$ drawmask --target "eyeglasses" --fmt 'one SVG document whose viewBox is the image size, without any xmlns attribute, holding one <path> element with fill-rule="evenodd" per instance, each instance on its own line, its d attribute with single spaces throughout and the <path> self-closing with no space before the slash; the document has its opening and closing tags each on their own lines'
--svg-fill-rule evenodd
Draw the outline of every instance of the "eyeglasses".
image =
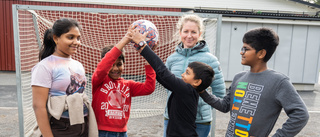
<svg viewBox="0 0 320 137">
<path fill-rule="evenodd" d="M 245 47 L 242 47 L 241 50 L 242 54 L 245 54 L 247 52 L 245 51 L 252 50 Z"/>
</svg>

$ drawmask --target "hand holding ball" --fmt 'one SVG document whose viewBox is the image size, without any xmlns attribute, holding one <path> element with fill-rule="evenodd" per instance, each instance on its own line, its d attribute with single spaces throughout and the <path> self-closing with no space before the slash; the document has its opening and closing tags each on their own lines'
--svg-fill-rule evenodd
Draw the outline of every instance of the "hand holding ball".
<svg viewBox="0 0 320 137">
<path fill-rule="evenodd" d="M 158 40 L 159 36 L 159 34 L 155 25 L 151 22 L 147 20 L 138 20 L 134 22 L 133 25 L 134 27 L 136 24 L 136 28 L 140 30 L 139 32 L 142 34 L 147 33 L 149 34 L 147 35 L 145 40 L 148 46 L 152 49 L 153 49 L 153 48 L 156 44 Z M 136 44 L 137 43 L 132 42 L 132 45 L 137 49 L 139 49 L 140 45 Z"/>
</svg>

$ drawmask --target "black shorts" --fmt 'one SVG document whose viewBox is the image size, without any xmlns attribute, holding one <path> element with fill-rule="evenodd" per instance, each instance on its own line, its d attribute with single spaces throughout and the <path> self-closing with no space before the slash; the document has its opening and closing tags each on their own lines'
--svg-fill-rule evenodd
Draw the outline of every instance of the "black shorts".
<svg viewBox="0 0 320 137">
<path fill-rule="evenodd" d="M 57 137 L 88 137 L 88 128 L 89 130 L 88 124 L 88 120 L 87 116 L 85 117 L 84 118 L 84 122 L 86 123 L 73 125 L 71 127 L 69 119 L 65 118 L 60 118 L 60 120 L 54 119 L 56 118 L 51 117 L 50 122 L 51 129 L 54 136 Z"/>
</svg>

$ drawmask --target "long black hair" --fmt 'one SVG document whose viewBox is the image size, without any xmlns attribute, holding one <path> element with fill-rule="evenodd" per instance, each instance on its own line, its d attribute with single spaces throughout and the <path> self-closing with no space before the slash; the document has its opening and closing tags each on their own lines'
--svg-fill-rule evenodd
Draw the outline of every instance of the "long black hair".
<svg viewBox="0 0 320 137">
<path fill-rule="evenodd" d="M 43 45 L 40 50 L 39 56 L 39 60 L 41 60 L 49 56 L 54 53 L 56 46 L 56 44 L 53 39 L 53 35 L 59 37 L 63 34 L 69 32 L 71 28 L 76 27 L 80 29 L 78 22 L 72 19 L 66 18 L 62 18 L 56 21 L 55 22 L 52 28 L 48 29 L 44 32 Z"/>
</svg>

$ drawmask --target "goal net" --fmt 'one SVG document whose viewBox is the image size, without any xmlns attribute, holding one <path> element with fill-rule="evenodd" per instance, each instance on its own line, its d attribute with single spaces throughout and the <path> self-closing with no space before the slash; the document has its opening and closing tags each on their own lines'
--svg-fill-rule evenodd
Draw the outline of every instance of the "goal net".
<svg viewBox="0 0 320 137">
<path fill-rule="evenodd" d="M 59 10 L 52 10 L 50 7 L 49 10 L 37 10 L 36 5 L 34 9 L 26 8 L 17 9 L 17 26 L 14 26 L 17 31 L 19 44 L 16 49 L 21 61 L 17 63 L 21 69 L 20 77 L 21 83 L 21 97 L 20 105 L 23 113 L 18 115 L 23 118 L 23 127 L 24 135 L 29 136 L 36 123 L 34 112 L 32 108 L 32 92 L 30 84 L 31 80 L 31 68 L 38 63 L 38 59 L 39 49 L 42 44 L 43 36 L 45 30 L 52 27 L 54 21 L 61 18 L 72 18 L 78 21 L 81 26 L 81 41 L 82 45 L 79 49 L 77 54 L 72 56 L 72 58 L 81 62 L 85 68 L 87 81 L 87 85 L 85 91 L 91 101 L 92 97 L 91 90 L 91 77 L 98 63 L 101 59 L 100 52 L 104 46 L 116 44 L 125 34 L 129 25 L 135 21 L 141 19 L 149 20 L 155 24 L 159 32 L 159 46 L 155 51 L 165 63 L 167 57 L 174 52 L 175 48 L 179 41 L 177 34 L 176 25 L 182 13 L 164 12 L 159 11 L 159 15 L 155 14 L 149 15 L 147 11 L 134 11 L 134 13 L 120 13 L 114 13 L 118 10 L 113 10 L 113 13 L 93 11 L 83 12 L 83 7 L 76 11 L 71 11 L 66 7 L 59 7 Z M 135 118 L 153 116 L 163 114 L 166 103 L 167 96 L 166 89 L 157 82 L 156 89 L 151 95 L 145 96 L 133 97 L 130 117 Z M 131 46 L 125 46 L 125 55 L 126 58 L 122 78 L 143 82 L 145 81 L 145 73 L 144 66 L 146 62 Z M 210 46 L 210 50 L 214 53 L 216 44 L 217 24 L 217 18 L 202 18 L 206 27 L 203 37 L 206 39 Z"/>
</svg>

